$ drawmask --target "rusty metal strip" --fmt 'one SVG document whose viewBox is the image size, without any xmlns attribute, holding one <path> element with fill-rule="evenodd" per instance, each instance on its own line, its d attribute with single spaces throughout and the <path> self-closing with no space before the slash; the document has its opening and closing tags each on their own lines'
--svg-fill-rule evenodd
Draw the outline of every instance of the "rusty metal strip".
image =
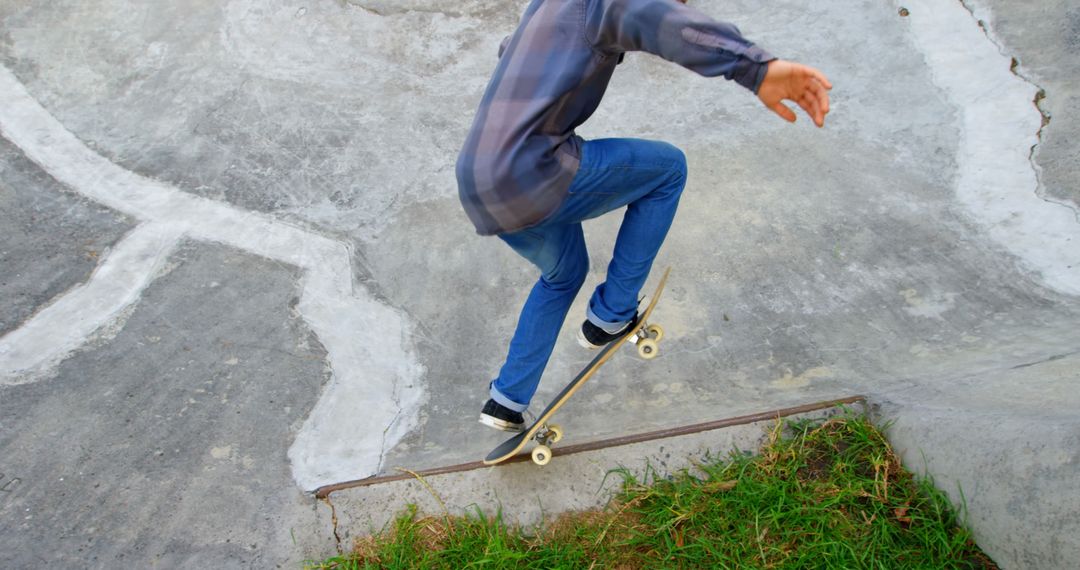
<svg viewBox="0 0 1080 570">
<path fill-rule="evenodd" d="M 695 424 L 605 439 L 578 444 L 554 447 L 553 456 L 561 456 L 692 434 L 786 417 L 830 408 L 843 405 L 865 402 L 865 396 L 853 396 L 843 398 Z M 342 490 L 369 486 L 415 478 L 413 474 L 402 473 L 398 474 L 373 477 L 327 485 L 318 488 L 315 492 L 317 498 L 325 498 L 331 493 Z M 523 452 L 495 465 L 489 466 L 480 461 L 476 461 L 414 472 L 419 476 L 426 477 L 474 470 L 484 468 L 497 468 L 502 465 L 531 460 L 530 453 Z"/>
</svg>

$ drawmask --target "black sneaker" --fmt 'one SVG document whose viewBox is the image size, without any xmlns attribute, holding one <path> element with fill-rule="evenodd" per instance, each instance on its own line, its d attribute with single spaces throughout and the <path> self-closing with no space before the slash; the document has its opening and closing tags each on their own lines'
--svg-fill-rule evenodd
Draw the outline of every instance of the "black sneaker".
<svg viewBox="0 0 1080 570">
<path fill-rule="evenodd" d="M 639 315 L 635 315 L 631 322 L 615 333 L 608 333 L 601 328 L 595 325 L 586 319 L 583 323 L 578 335 L 578 341 L 581 346 L 588 349 L 593 350 L 599 349 L 626 334 L 631 328 L 636 326 L 639 319 Z"/>
<path fill-rule="evenodd" d="M 482 410 L 480 417 L 479 422 L 490 427 L 500 430 L 510 432 L 520 432 L 524 430 L 525 424 L 522 413 L 510 409 L 498 403 L 493 399 L 489 399 Z"/>
</svg>

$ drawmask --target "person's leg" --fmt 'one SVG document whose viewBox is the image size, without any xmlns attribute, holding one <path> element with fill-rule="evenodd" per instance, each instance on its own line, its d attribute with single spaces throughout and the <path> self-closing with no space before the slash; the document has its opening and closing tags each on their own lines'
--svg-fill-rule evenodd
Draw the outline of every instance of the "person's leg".
<svg viewBox="0 0 1080 570">
<path fill-rule="evenodd" d="M 534 286 L 523 308 L 504 364 L 490 388 L 491 399 L 516 413 L 525 411 L 536 390 L 570 306 L 584 281 L 588 270 L 588 257 L 580 222 L 627 205 L 627 212 L 618 236 L 606 283 L 597 287 L 589 306 L 590 319 L 600 326 L 622 326 L 636 316 L 637 296 L 670 226 L 685 182 L 685 158 L 680 150 L 666 143 L 631 139 L 603 139 L 584 143 L 580 169 L 561 208 L 540 226 L 498 237 L 541 270 L 541 277 Z"/>
<path fill-rule="evenodd" d="M 522 309 L 514 336 L 511 341 L 507 358 L 498 376 L 491 384 L 490 395 L 499 404 L 514 411 L 523 412 L 533 397 L 571 305 L 585 279 L 588 269 L 588 257 L 580 223 L 547 225 L 500 236 L 502 240 L 541 270 L 541 276 L 532 289 Z"/>
<path fill-rule="evenodd" d="M 648 276 L 654 260 L 671 226 L 686 179 L 686 163 L 684 154 L 674 146 L 662 142 L 632 139 L 602 139 L 585 142 L 582 167 L 572 189 L 579 201 L 584 193 L 602 194 L 611 193 L 612 197 L 593 211 L 559 212 L 570 219 L 584 220 L 624 206 L 626 210 L 617 238 L 605 281 L 598 286 L 591 297 L 588 308 L 588 320 L 608 332 L 614 332 L 622 328 L 637 315 L 638 296 Z"/>
</svg>

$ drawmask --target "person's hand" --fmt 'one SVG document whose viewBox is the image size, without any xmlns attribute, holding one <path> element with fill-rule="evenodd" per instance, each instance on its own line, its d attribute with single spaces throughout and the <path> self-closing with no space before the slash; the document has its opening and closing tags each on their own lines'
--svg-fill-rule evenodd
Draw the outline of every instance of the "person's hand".
<svg viewBox="0 0 1080 570">
<path fill-rule="evenodd" d="M 768 63 L 766 75 L 758 89 L 758 97 L 767 107 L 789 122 L 796 122 L 796 114 L 781 101 L 786 100 L 794 101 L 809 115 L 818 127 L 823 127 L 825 117 L 829 111 L 829 90 L 833 87 L 823 73 L 814 68 L 796 63 L 782 60 L 775 60 Z"/>
</svg>

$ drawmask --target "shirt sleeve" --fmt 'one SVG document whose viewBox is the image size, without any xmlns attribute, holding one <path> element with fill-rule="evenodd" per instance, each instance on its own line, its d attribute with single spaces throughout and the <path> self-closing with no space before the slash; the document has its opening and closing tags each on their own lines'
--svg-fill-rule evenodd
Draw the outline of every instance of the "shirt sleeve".
<svg viewBox="0 0 1080 570">
<path fill-rule="evenodd" d="M 586 6 L 585 23 L 586 39 L 600 52 L 613 55 L 631 51 L 646 51 L 707 77 L 722 76 L 756 92 L 765 75 L 768 62 L 777 58 L 744 38 L 734 25 L 715 20 L 695 9 L 672 0 L 582 0 Z"/>
</svg>

